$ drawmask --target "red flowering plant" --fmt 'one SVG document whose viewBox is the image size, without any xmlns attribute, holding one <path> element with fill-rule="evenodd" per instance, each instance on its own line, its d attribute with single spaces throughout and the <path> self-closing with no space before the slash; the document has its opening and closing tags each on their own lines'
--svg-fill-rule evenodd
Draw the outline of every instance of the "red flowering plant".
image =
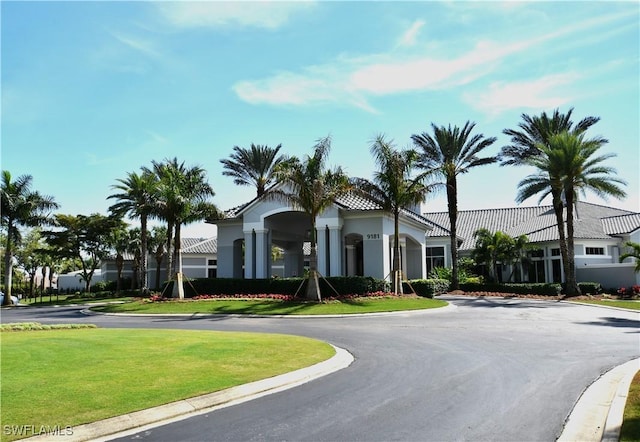
<svg viewBox="0 0 640 442">
<path fill-rule="evenodd" d="M 640 285 L 636 285 L 638 284 L 632 286 L 632 291 L 635 296 L 640 295 Z"/>
<path fill-rule="evenodd" d="M 620 296 L 625 296 L 627 290 L 626 287 L 622 287 L 618 289 L 617 292 Z"/>
</svg>

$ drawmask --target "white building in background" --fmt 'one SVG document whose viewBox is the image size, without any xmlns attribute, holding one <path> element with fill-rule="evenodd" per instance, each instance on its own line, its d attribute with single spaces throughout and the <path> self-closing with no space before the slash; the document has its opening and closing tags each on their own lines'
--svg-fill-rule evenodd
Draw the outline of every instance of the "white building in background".
<svg viewBox="0 0 640 442">
<path fill-rule="evenodd" d="M 576 271 L 578 282 L 599 282 L 605 288 L 627 287 L 640 283 L 640 274 L 634 272 L 635 264 L 631 258 L 619 264 L 619 257 L 624 253 L 625 241 L 640 243 L 640 213 L 577 201 L 574 213 Z M 469 256 L 475 246 L 474 232 L 483 227 L 492 232 L 501 231 L 513 237 L 524 235 L 539 249 L 531 254 L 533 261 L 524 276 L 525 281 L 536 282 L 560 282 L 564 280 L 555 215 L 552 206 L 539 206 L 458 211 L 457 232 L 460 256 Z M 433 223 L 434 229 L 428 240 L 427 254 L 428 258 L 427 266 L 450 266 L 449 216 L 447 212 L 424 213 L 423 216 Z M 503 277 L 505 281 L 511 269 L 504 269 Z"/>
</svg>

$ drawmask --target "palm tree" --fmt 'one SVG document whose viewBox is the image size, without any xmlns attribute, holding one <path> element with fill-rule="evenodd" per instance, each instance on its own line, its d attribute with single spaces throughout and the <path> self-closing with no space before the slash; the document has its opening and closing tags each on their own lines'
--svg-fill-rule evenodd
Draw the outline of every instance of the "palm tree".
<svg viewBox="0 0 640 442">
<path fill-rule="evenodd" d="M 378 166 L 378 171 L 374 172 L 373 182 L 363 179 L 354 180 L 355 186 L 380 203 L 384 210 L 392 214 L 394 218 L 394 248 L 392 269 L 393 279 L 393 289 L 395 294 L 402 293 L 402 272 L 400 259 L 399 222 L 400 213 L 403 208 L 412 207 L 423 202 L 429 189 L 425 184 L 425 172 L 416 176 L 412 176 L 419 157 L 415 150 L 407 149 L 400 151 L 396 150 L 392 141 L 387 141 L 382 134 L 375 138 L 371 146 L 370 150 L 375 159 Z"/>
<path fill-rule="evenodd" d="M 318 281 L 316 231 L 316 218 L 325 210 L 333 204 L 336 198 L 348 192 L 351 188 L 348 178 L 339 166 L 328 171 L 325 167 L 331 141 L 329 136 L 317 140 L 313 155 L 305 157 L 304 162 L 294 157 L 290 161 L 281 164 L 276 173 L 277 180 L 282 183 L 284 187 L 273 189 L 266 194 L 271 198 L 282 199 L 305 212 L 309 217 L 311 225 L 311 245 L 309 275 L 306 296 L 309 299 L 320 301 L 321 295 Z"/>
<path fill-rule="evenodd" d="M 115 250 L 116 256 L 115 260 L 117 276 L 116 279 L 116 293 L 120 293 L 122 289 L 122 275 L 124 267 L 124 254 L 129 247 L 130 238 L 129 233 L 124 224 L 115 228 L 110 232 L 109 239 L 110 246 Z"/>
<path fill-rule="evenodd" d="M 236 185 L 250 185 L 255 186 L 257 193 L 257 197 L 262 196 L 270 185 L 275 183 L 275 172 L 281 163 L 288 161 L 288 157 L 278 154 L 281 148 L 281 143 L 274 148 L 264 145 L 257 145 L 251 144 L 250 149 L 234 146 L 233 150 L 234 152 L 229 159 L 223 159 L 219 161 L 224 165 L 223 175 L 233 177 Z"/>
<path fill-rule="evenodd" d="M 412 139 L 415 145 L 421 149 L 421 158 L 418 166 L 428 173 L 441 178 L 436 184 L 446 188 L 448 211 L 450 223 L 450 236 L 452 267 L 451 291 L 459 289 L 458 266 L 457 221 L 457 176 L 467 173 L 473 168 L 493 163 L 499 159 L 495 156 L 483 157 L 478 156 L 483 150 L 491 145 L 496 141 L 496 137 L 486 138 L 481 134 L 470 136 L 475 124 L 467 121 L 463 128 L 438 126 L 432 123 L 433 137 L 426 132 L 419 135 L 412 135 Z"/>
<path fill-rule="evenodd" d="M 542 152 L 538 149 L 538 145 L 548 145 L 551 136 L 565 132 L 570 132 L 576 135 L 581 134 L 599 121 L 599 117 L 588 116 L 579 121 L 575 126 L 571 119 L 573 108 L 570 108 L 566 114 L 561 113 L 557 108 L 550 117 L 545 111 L 539 116 L 521 115 L 523 121 L 518 124 L 519 129 L 504 129 L 503 133 L 511 137 L 511 144 L 502 147 L 500 156 L 501 160 L 501 166 L 510 165 L 520 166 L 528 164 L 529 159 L 541 156 Z M 559 240 L 563 269 L 565 276 L 570 272 L 568 260 L 567 240 L 564 225 L 564 202 L 560 185 L 556 183 L 550 187 L 550 195 L 558 229 Z M 602 144 L 608 143 L 604 138 L 598 138 Z"/>
<path fill-rule="evenodd" d="M 155 286 L 155 290 L 160 290 L 160 276 L 162 261 L 165 254 L 165 246 L 167 239 L 167 229 L 163 226 L 156 226 L 152 228 L 152 233 L 149 239 L 149 247 L 155 259 L 156 263 Z"/>
<path fill-rule="evenodd" d="M 489 278 L 493 282 L 498 282 L 497 271 L 497 266 L 498 262 L 504 262 L 507 258 L 514 245 L 514 241 L 512 237 L 501 231 L 492 232 L 485 228 L 481 228 L 474 232 L 475 243 L 475 247 L 472 253 L 472 257 L 476 262 L 486 264 Z"/>
<path fill-rule="evenodd" d="M 168 250 L 172 250 L 170 245 L 173 232 L 173 256 L 169 251 L 168 268 L 168 275 L 177 275 L 178 284 L 174 285 L 174 295 L 181 298 L 184 296 L 181 284 L 182 279 L 181 246 L 181 229 L 182 225 L 206 219 L 219 215 L 218 210 L 214 204 L 208 200 L 216 194 L 206 180 L 206 171 L 199 166 L 187 167 L 183 163 L 179 163 L 176 157 L 162 163 L 152 162 L 154 172 L 159 179 L 158 192 L 158 208 L 156 215 L 167 222 L 167 230 Z M 176 271 L 172 272 L 175 265 Z"/>
<path fill-rule="evenodd" d="M 566 294 L 570 297 L 581 293 L 577 284 L 575 270 L 574 227 L 574 207 L 578 197 L 578 192 L 585 194 L 587 190 L 592 191 L 601 197 L 611 196 L 622 199 L 626 194 L 618 185 L 624 185 L 625 181 L 615 177 L 616 173 L 615 169 L 602 165 L 604 161 L 615 156 L 615 154 L 609 154 L 593 157 L 606 141 L 600 137 L 585 139 L 583 133 L 564 132 L 549 136 L 548 144 L 539 143 L 537 147 L 541 155 L 528 159 L 527 163 L 539 171 L 524 178 L 518 185 L 519 190 L 517 201 L 522 202 L 532 196 L 541 194 L 541 200 L 552 192 L 564 199 L 566 206 L 566 268 Z M 558 227 L 563 230 L 564 221 Z"/>
<path fill-rule="evenodd" d="M 123 179 L 118 179 L 118 184 L 113 185 L 112 188 L 120 192 L 106 197 L 109 199 L 118 199 L 117 203 L 109 207 L 109 211 L 119 216 L 128 215 L 135 219 L 140 218 L 141 270 L 141 281 L 140 288 L 142 295 L 147 295 L 149 291 L 148 285 L 147 266 L 148 219 L 153 214 L 156 207 L 157 179 L 153 174 L 144 171 L 140 174 L 133 172 L 127 174 L 127 178 Z"/>
<path fill-rule="evenodd" d="M 42 195 L 36 191 L 31 190 L 32 175 L 21 175 L 14 182 L 9 171 L 3 169 L 2 176 L 2 183 L 0 191 L 1 209 L 1 224 L 6 233 L 6 241 L 4 253 L 5 285 L 4 305 L 11 305 L 13 262 L 14 245 L 19 244 L 21 239 L 20 227 L 35 227 L 49 223 L 49 216 L 51 211 L 59 207 L 51 196 Z"/>
<path fill-rule="evenodd" d="M 626 258 L 635 258 L 635 272 L 640 272 L 640 244 L 629 241 L 625 243 L 629 250 L 627 253 L 622 254 L 619 258 L 619 262 L 623 262 Z"/>
</svg>

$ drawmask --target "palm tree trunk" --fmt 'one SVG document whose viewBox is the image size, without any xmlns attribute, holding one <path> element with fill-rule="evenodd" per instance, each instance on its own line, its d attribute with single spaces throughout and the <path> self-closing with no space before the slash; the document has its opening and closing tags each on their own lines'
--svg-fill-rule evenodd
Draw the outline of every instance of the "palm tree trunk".
<svg viewBox="0 0 640 442">
<path fill-rule="evenodd" d="M 561 195 L 561 191 L 552 189 L 552 199 L 553 207 L 556 218 L 556 223 L 558 228 L 559 242 L 565 282 L 566 282 L 569 274 L 569 266 L 567 241 L 565 232 L 564 213 L 564 206 Z"/>
<path fill-rule="evenodd" d="M 141 215 L 141 276 L 141 288 L 140 286 L 141 295 L 144 296 L 148 295 L 149 290 L 148 285 L 148 273 L 147 275 L 148 259 L 147 246 L 148 240 L 147 223 L 147 219 L 146 215 Z"/>
<path fill-rule="evenodd" d="M 311 216 L 311 239 L 309 273 L 305 298 L 307 299 L 319 302 L 321 301 L 321 295 L 318 277 L 317 262 L 317 252 L 316 231 L 315 216 Z"/>
<path fill-rule="evenodd" d="M 580 289 L 577 283 L 575 267 L 574 229 L 574 222 L 573 218 L 574 206 L 573 189 L 568 189 L 571 191 L 566 191 L 567 209 L 567 256 L 568 272 L 566 280 L 566 292 L 567 296 L 576 296 L 581 294 Z"/>
<path fill-rule="evenodd" d="M 181 245 L 181 226 L 179 222 L 175 226 L 174 249 L 174 265 L 176 268 L 172 297 L 176 297 L 180 299 L 184 299 L 183 273 L 182 272 Z"/>
<path fill-rule="evenodd" d="M 402 281 L 402 273 L 400 263 L 400 253 L 399 230 L 399 209 L 394 209 L 394 244 L 393 269 L 392 274 L 394 295 L 403 294 Z"/>
<path fill-rule="evenodd" d="M 166 279 L 171 280 L 174 274 L 173 261 L 173 251 L 174 249 L 173 244 L 174 226 L 172 222 L 167 223 L 167 252 L 166 275 Z"/>
<path fill-rule="evenodd" d="M 447 198 L 450 223 L 450 241 L 452 265 L 452 273 L 450 290 L 459 290 L 458 265 L 457 232 L 457 183 L 455 177 L 454 178 L 447 180 Z"/>
<path fill-rule="evenodd" d="M 12 291 L 12 274 L 13 270 L 12 247 L 12 243 L 11 239 L 13 234 L 12 220 L 9 220 L 8 224 L 7 233 L 6 245 L 4 258 L 5 266 L 5 283 L 4 287 L 5 291 L 5 295 L 3 301 L 3 305 L 12 305 L 12 301 L 11 297 Z"/>
</svg>

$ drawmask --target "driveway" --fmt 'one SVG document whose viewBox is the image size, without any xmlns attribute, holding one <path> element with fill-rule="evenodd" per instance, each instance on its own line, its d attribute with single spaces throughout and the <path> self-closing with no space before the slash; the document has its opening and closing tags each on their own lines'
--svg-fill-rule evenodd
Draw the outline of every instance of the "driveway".
<svg viewBox="0 0 640 442">
<path fill-rule="evenodd" d="M 640 355 L 640 313 L 555 302 L 507 299 L 450 297 L 454 309 L 346 318 L 135 318 L 80 315 L 78 308 L 23 308 L 2 311 L 2 322 L 37 321 L 48 323 L 86 322 L 108 327 L 200 329 L 286 333 L 318 338 L 348 350 L 356 361 L 346 369 L 289 390 L 192 418 L 157 427 L 120 440 L 143 439 L 158 441 L 246 441 L 259 440 L 336 441 L 364 440 L 371 441 L 463 441 L 467 440 L 518 441 L 554 441 L 562 430 L 565 419 L 583 390 L 606 371 Z"/>
</svg>

